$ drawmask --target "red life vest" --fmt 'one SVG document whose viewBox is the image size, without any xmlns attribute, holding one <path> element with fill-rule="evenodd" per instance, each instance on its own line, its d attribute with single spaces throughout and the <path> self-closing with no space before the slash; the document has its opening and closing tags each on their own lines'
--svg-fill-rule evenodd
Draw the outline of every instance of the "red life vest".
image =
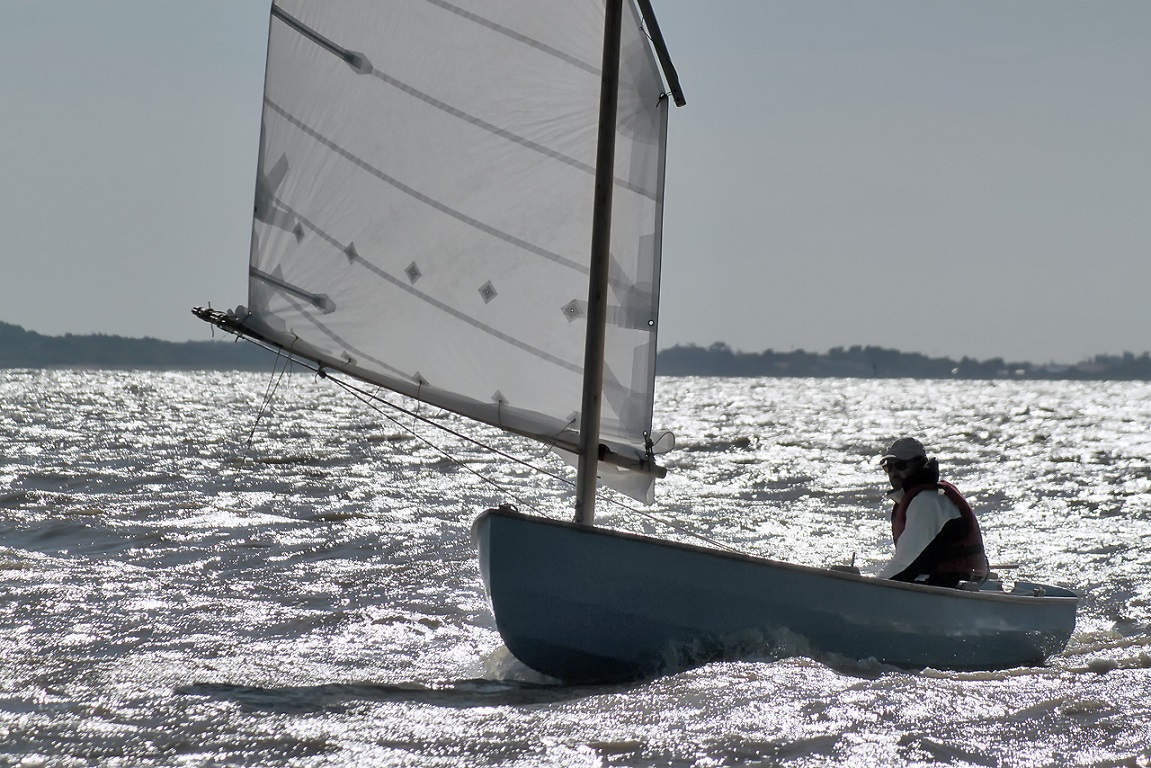
<svg viewBox="0 0 1151 768">
<path fill-rule="evenodd" d="M 914 486 L 906 490 L 894 509 L 892 515 L 892 537 L 897 544 L 906 524 L 906 513 L 912 499 L 921 492 L 942 490 L 947 497 L 958 508 L 965 523 L 966 535 L 960 540 L 950 544 L 942 550 L 940 559 L 930 567 L 930 575 L 958 575 L 965 579 L 981 579 L 987 576 L 990 570 L 979 525 L 970 505 L 955 486 L 947 482 L 940 481 L 939 483 Z"/>
</svg>

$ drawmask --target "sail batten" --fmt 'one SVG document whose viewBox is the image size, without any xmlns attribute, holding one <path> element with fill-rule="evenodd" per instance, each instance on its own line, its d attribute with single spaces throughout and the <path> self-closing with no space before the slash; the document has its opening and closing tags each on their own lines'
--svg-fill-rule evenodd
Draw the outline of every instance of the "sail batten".
<svg viewBox="0 0 1151 768">
<path fill-rule="evenodd" d="M 509 233 L 500 231 L 460 211 L 456 210 L 377 168 L 338 145 L 334 142 L 290 115 L 276 104 L 267 101 L 268 108 L 301 131 L 339 156 L 388 185 L 431 208 L 455 219 L 486 235 L 500 239 L 523 250 L 579 272 L 587 273 L 587 266 L 522 240 Z M 286 211 L 288 206 L 280 204 Z"/>
<path fill-rule="evenodd" d="M 569 55 L 558 49 L 516 32 L 491 20 L 442 0 L 425 0 L 423 1 L 493 30 L 510 38 L 536 48 L 581 69 L 598 78 L 601 74 L 598 66 L 594 64 Z"/>
<path fill-rule="evenodd" d="M 442 0 L 275 0 L 270 31 L 248 301 L 238 320 L 274 343 L 293 348 L 326 366 L 566 450 L 580 445 L 573 419 L 581 410 L 600 82 L 605 0 L 540 3 L 492 0 L 473 10 Z M 612 452 L 650 463 L 662 208 L 663 150 L 667 104 L 660 72 L 632 0 L 626 0 L 619 67 L 612 215 L 600 442 Z"/>
<path fill-rule="evenodd" d="M 328 241 L 334 251 L 341 251 L 349 261 L 356 263 L 375 277 L 389 283 L 395 288 L 406 292 L 456 320 L 476 328 L 508 344 L 519 348 L 546 361 L 582 376 L 582 368 L 564 359 L 549 354 L 544 350 L 532 348 L 518 339 L 495 328 L 486 326 L 474 317 L 466 314 L 416 289 L 412 279 L 414 262 L 404 269 L 405 279 L 388 273 L 361 256 L 353 243 L 341 249 L 340 244 L 302 218 L 296 219 L 290 208 L 282 207 L 284 211 L 290 214 L 310 231 Z M 289 284 L 252 266 L 250 272 L 252 278 L 274 286 L 305 301 L 326 314 L 331 311 L 332 300 L 328 296 L 309 292 L 301 287 Z M 300 314 L 315 325 L 318 331 L 335 343 L 349 349 L 353 349 L 348 343 L 306 310 L 299 306 Z M 361 351 L 357 351 L 357 355 L 372 360 L 383 369 L 388 365 Z M 619 317 L 619 307 L 612 307 L 613 315 Z"/>
<path fill-rule="evenodd" d="M 344 48 L 305 25 L 278 7 L 273 3 L 271 10 L 272 16 L 282 21 L 302 35 L 347 63 L 361 73 L 367 73 L 371 68 L 361 54 Z"/>
</svg>

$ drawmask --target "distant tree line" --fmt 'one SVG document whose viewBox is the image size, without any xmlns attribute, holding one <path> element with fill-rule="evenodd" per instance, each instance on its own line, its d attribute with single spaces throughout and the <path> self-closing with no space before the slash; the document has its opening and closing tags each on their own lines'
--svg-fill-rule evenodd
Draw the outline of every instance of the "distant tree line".
<svg viewBox="0 0 1151 768">
<path fill-rule="evenodd" d="M 662 351 L 658 354 L 657 370 L 660 375 L 699 376 L 881 378 L 1030 379 L 1151 380 L 1151 354 L 1145 352 L 1137 356 L 1129 352 L 1119 356 L 1099 355 L 1078 364 L 1034 364 L 1027 362 L 1010 362 L 998 357 L 981 361 L 968 357 L 955 360 L 873 346 L 836 347 L 824 354 L 802 351 L 778 352 L 771 350 L 755 353 L 735 351 L 725 343 L 717 342 L 707 347 L 678 345 Z"/>
<path fill-rule="evenodd" d="M 137 339 L 99 334 L 81 335 L 47 336 L 25 330 L 18 326 L 0 322 L 0 368 L 36 368 L 69 367 L 246 370 L 268 370 L 270 365 L 269 353 L 252 344 L 227 341 L 171 342 L 148 338 Z"/>
<path fill-rule="evenodd" d="M 1079 364 L 1065 365 L 1009 362 L 999 357 L 981 361 L 968 357 L 956 360 L 871 346 L 836 347 L 825 353 L 763 351 L 755 354 L 737 351 L 721 341 L 706 347 L 677 345 L 658 353 L 657 372 L 662 375 L 693 376 L 891 378 L 1151 380 L 1151 354 L 1099 355 Z M 171 342 L 148 338 L 129 338 L 102 334 L 46 336 L 0 321 L 0 368 L 41 368 L 64 367 L 247 370 L 270 370 L 271 353 L 255 345 L 231 340 Z"/>
</svg>

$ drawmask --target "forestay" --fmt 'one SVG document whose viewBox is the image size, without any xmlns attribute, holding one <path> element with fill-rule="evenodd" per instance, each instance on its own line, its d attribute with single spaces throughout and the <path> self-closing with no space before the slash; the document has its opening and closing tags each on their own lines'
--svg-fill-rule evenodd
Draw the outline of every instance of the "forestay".
<svg viewBox="0 0 1151 768">
<path fill-rule="evenodd" d="M 439 0 L 277 0 L 272 10 L 250 273 L 246 326 L 285 347 L 361 378 L 487 423 L 569 449 L 578 444 L 604 12 L 603 0 L 493 0 L 465 6 Z M 601 441 L 617 452 L 650 458 L 655 359 L 667 98 L 638 13 L 630 0 L 624 12 Z M 638 498 L 650 497 L 651 475 L 643 475 L 640 484 L 622 488 Z"/>
</svg>

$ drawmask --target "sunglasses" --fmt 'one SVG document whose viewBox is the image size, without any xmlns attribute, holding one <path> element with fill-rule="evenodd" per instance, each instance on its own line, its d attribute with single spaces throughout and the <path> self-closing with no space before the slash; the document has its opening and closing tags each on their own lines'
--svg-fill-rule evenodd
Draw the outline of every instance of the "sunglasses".
<svg viewBox="0 0 1151 768">
<path fill-rule="evenodd" d="M 912 464 L 909 462 L 904 460 L 893 458 L 886 458 L 880 461 L 881 468 L 886 472 L 899 471 L 904 471 Z"/>
</svg>

